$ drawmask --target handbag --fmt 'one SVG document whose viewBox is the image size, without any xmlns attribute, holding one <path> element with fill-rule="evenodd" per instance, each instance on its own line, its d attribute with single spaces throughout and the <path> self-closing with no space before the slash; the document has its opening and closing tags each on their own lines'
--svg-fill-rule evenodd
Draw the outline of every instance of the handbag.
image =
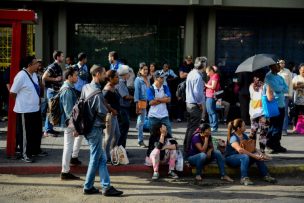
<svg viewBox="0 0 304 203">
<path fill-rule="evenodd" d="M 183 155 L 181 150 L 177 150 L 176 162 L 175 169 L 178 171 L 183 171 L 184 163 Z"/>
<path fill-rule="evenodd" d="M 265 117 L 269 118 L 278 116 L 280 114 L 279 110 L 278 103 L 277 99 L 273 99 L 272 101 L 269 101 L 266 95 L 266 86 L 265 84 L 263 88 L 262 101 L 262 106 L 263 112 Z"/>
<path fill-rule="evenodd" d="M 304 134 L 304 115 L 299 115 L 298 118 L 296 126 L 296 132 L 302 134 Z"/>
<path fill-rule="evenodd" d="M 256 150 L 256 144 L 255 140 L 251 139 L 247 139 L 249 140 L 241 140 L 240 142 L 240 146 L 247 151 L 251 153 L 255 152 Z"/>
<path fill-rule="evenodd" d="M 117 165 L 122 164 L 120 165 L 125 165 L 129 164 L 129 159 L 128 159 L 126 151 L 122 145 L 118 146 L 115 146 L 110 152 L 111 162 L 113 165 Z"/>
<path fill-rule="evenodd" d="M 141 100 L 139 100 L 138 103 L 138 108 L 141 109 L 146 109 L 147 107 L 147 101 Z"/>
</svg>

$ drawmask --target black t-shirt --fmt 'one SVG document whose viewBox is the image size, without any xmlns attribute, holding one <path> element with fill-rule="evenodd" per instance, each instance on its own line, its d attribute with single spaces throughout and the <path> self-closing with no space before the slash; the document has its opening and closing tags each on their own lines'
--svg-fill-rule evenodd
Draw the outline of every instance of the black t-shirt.
<svg viewBox="0 0 304 203">
<path fill-rule="evenodd" d="M 60 66 L 56 63 L 55 62 L 51 64 L 47 67 L 46 73 L 47 72 L 48 72 L 51 78 L 55 78 L 59 76 L 60 76 L 64 75 L 62 74 L 62 70 Z M 50 88 L 56 91 L 58 91 L 62 85 L 63 82 L 61 81 L 47 81 L 45 85 L 48 88 Z"/>
<path fill-rule="evenodd" d="M 104 97 L 106 100 L 111 106 L 113 108 L 117 111 L 119 112 L 120 110 L 120 96 L 116 89 L 115 90 L 114 92 L 113 92 L 109 90 L 103 90 L 103 93 Z"/>
<path fill-rule="evenodd" d="M 187 73 L 188 73 L 194 68 L 194 64 L 192 63 L 190 64 L 184 63 L 180 66 L 179 71 L 181 71 Z M 181 82 L 186 80 L 186 78 L 180 78 L 180 80 Z"/>
</svg>

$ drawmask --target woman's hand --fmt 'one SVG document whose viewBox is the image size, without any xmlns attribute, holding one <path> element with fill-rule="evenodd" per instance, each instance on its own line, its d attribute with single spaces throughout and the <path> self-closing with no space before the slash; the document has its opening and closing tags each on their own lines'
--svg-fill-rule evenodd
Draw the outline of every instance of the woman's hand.
<svg viewBox="0 0 304 203">
<path fill-rule="evenodd" d="M 142 109 L 138 108 L 138 103 L 136 106 L 136 114 L 139 115 L 142 113 Z"/>
<path fill-rule="evenodd" d="M 254 159 L 259 160 L 264 160 L 264 156 L 261 154 L 254 154 Z"/>
<path fill-rule="evenodd" d="M 209 149 L 207 152 L 207 158 L 210 159 L 211 159 L 211 154 L 213 150 L 214 149 Z"/>
<path fill-rule="evenodd" d="M 164 125 L 162 125 L 160 129 L 161 136 L 162 136 L 166 137 L 167 133 L 167 127 Z"/>
</svg>

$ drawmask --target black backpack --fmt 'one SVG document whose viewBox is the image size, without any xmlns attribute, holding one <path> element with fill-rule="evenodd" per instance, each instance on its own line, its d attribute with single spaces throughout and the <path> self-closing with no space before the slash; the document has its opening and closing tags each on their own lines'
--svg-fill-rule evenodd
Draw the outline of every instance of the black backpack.
<svg viewBox="0 0 304 203">
<path fill-rule="evenodd" d="M 185 103 L 186 99 L 186 80 L 182 82 L 177 86 L 176 95 L 177 98 L 181 98 L 183 102 L 184 101 Z"/>
<path fill-rule="evenodd" d="M 92 118 L 86 113 L 88 108 L 89 108 L 88 103 L 89 99 L 98 94 L 101 93 L 101 90 L 97 90 L 92 93 L 85 99 L 86 98 L 79 98 L 79 99 L 76 103 L 73 108 L 72 113 L 70 120 L 70 121 L 73 125 L 77 133 L 81 135 L 85 135 L 91 132 L 94 121 L 95 121 L 96 113 L 95 114 L 93 118 Z"/>
</svg>

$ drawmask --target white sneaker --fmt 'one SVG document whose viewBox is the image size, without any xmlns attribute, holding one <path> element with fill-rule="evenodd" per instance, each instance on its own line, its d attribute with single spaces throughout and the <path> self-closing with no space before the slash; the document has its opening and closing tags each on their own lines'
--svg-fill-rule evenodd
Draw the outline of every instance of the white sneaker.
<svg viewBox="0 0 304 203">
<path fill-rule="evenodd" d="M 159 179 L 159 173 L 158 172 L 154 172 L 152 178 L 152 180 L 156 180 Z"/>
</svg>

